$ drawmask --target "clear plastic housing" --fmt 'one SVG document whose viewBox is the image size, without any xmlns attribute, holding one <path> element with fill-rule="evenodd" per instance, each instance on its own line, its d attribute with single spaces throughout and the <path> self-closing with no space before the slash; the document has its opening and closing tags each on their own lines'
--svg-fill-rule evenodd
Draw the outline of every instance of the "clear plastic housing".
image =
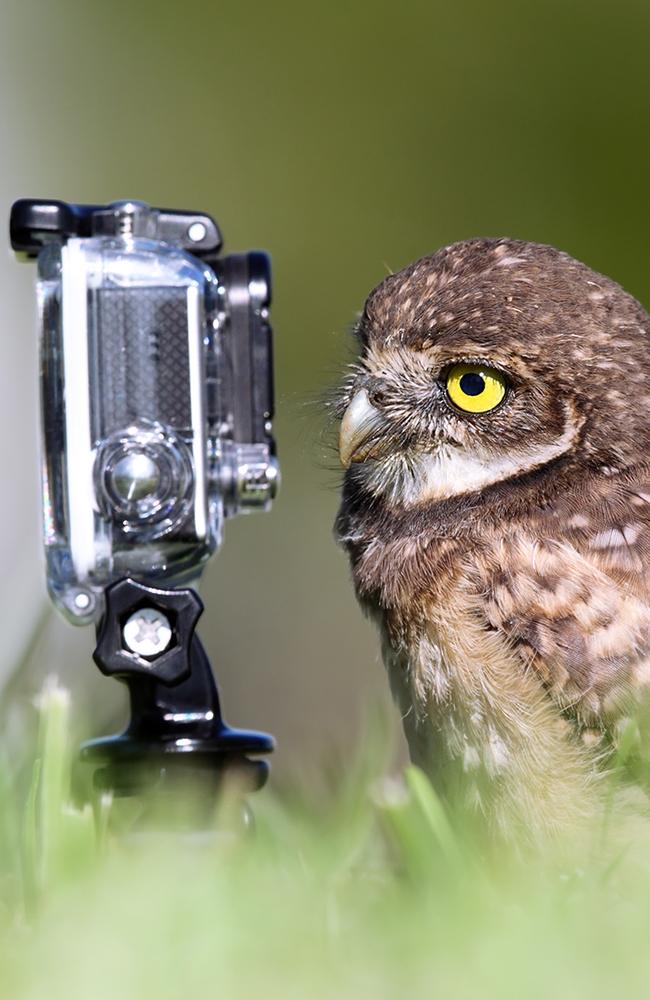
<svg viewBox="0 0 650 1000">
<path fill-rule="evenodd" d="M 41 370 L 43 433 L 43 514 L 48 587 L 55 603 L 75 624 L 98 620 L 104 587 L 113 580 L 128 575 L 168 584 L 193 583 L 220 540 L 222 513 L 219 498 L 210 491 L 209 456 L 217 453 L 220 416 L 218 345 L 213 322 L 219 289 L 213 271 L 191 255 L 160 241 L 123 236 L 74 239 L 46 246 L 39 255 L 38 293 L 41 334 Z"/>
</svg>

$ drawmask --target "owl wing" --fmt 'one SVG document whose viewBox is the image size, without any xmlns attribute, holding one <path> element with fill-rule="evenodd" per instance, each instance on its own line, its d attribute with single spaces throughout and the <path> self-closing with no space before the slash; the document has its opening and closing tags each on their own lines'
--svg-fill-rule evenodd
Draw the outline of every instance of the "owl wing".
<svg viewBox="0 0 650 1000">
<path fill-rule="evenodd" d="M 641 689 L 650 682 L 650 473 L 608 478 L 595 490 L 584 487 L 582 494 L 568 498 L 550 514 L 543 514 L 528 530 L 516 529 L 500 537 L 480 572 L 485 614 L 488 624 L 504 636 L 528 668 L 534 670 L 558 707 L 584 727 L 604 728 L 628 711 Z"/>
</svg>

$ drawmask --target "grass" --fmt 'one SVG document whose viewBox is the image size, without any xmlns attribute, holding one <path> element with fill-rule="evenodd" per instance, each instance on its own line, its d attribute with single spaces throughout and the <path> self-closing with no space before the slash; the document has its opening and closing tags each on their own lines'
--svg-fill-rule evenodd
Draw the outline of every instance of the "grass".
<svg viewBox="0 0 650 1000">
<path fill-rule="evenodd" d="M 68 696 L 50 684 L 41 699 L 41 733 L 29 791 L 19 791 L 0 767 L 0 996 L 31 1000 L 140 1000 L 204 996 L 251 999 L 254 995 L 315 1000 L 324 997 L 601 997 L 617 989 L 646 996 L 650 979 L 650 841 L 650 822 L 641 811 L 618 824 L 618 800 L 625 795 L 619 767 L 612 776 L 610 821 L 571 864 L 551 859 L 533 862 L 490 852 L 448 815 L 421 773 L 411 768 L 400 782 L 382 777 L 381 735 L 369 735 L 357 759 L 333 777 L 331 796 L 285 795 L 281 800 L 266 791 L 254 798 L 257 826 L 254 836 L 229 835 L 232 802 L 226 796 L 215 819 L 216 836 L 132 834 L 135 807 L 101 802 L 97 817 L 68 803 Z"/>
</svg>

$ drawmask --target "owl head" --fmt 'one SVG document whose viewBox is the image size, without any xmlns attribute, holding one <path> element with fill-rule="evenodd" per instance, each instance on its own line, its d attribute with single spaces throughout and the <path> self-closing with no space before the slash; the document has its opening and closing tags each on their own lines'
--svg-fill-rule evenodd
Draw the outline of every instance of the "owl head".
<svg viewBox="0 0 650 1000">
<path fill-rule="evenodd" d="M 407 507 L 481 491 L 498 483 L 529 477 L 553 476 L 562 467 L 579 465 L 604 476 L 648 459 L 650 439 L 650 318 L 641 305 L 617 284 L 552 247 L 508 239 L 476 239 L 449 246 L 384 279 L 368 296 L 357 330 L 361 351 L 341 394 L 340 454 L 348 482 L 365 493 Z"/>
</svg>

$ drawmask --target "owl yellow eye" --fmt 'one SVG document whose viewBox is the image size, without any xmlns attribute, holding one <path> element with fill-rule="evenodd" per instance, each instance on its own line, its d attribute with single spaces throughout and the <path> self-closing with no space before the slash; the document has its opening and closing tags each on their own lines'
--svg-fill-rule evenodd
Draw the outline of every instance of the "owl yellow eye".
<svg viewBox="0 0 650 1000">
<path fill-rule="evenodd" d="M 499 371 L 480 364 L 457 364 L 452 367 L 447 376 L 446 385 L 448 396 L 455 406 L 464 411 L 474 413 L 480 413 L 487 412 L 493 409 L 503 400 L 506 390 L 506 382 L 504 377 Z"/>
</svg>

